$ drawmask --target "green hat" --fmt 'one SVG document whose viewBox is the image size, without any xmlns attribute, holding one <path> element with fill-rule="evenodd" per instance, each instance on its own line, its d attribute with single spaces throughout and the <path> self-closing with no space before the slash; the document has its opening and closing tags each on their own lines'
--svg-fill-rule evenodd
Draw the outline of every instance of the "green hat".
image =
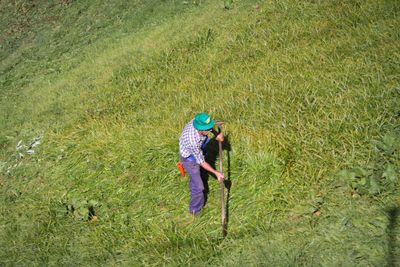
<svg viewBox="0 0 400 267">
<path fill-rule="evenodd" d="M 196 129 L 201 131 L 204 130 L 208 130 L 212 128 L 214 126 L 215 122 L 211 117 L 211 116 L 205 113 L 200 113 L 196 115 L 193 121 L 193 125 Z"/>
</svg>

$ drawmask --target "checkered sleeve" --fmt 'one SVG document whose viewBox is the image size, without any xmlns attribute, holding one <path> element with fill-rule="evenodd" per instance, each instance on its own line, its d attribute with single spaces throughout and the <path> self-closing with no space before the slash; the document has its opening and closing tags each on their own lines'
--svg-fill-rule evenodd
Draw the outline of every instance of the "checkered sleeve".
<svg viewBox="0 0 400 267">
<path fill-rule="evenodd" d="M 206 161 L 205 160 L 201 148 L 201 142 L 199 146 L 198 143 L 199 142 L 191 142 L 190 145 L 189 150 L 190 148 L 191 153 L 195 158 L 197 163 L 200 164 L 201 164 Z M 193 141 L 195 141 L 194 139 Z"/>
<path fill-rule="evenodd" d="M 193 126 L 192 121 L 186 125 L 183 130 L 179 140 L 180 152 L 181 156 L 186 158 L 192 155 L 193 155 L 196 161 L 196 163 L 201 164 L 205 161 L 202 150 L 201 149 L 202 139 L 198 134 L 196 130 Z"/>
</svg>

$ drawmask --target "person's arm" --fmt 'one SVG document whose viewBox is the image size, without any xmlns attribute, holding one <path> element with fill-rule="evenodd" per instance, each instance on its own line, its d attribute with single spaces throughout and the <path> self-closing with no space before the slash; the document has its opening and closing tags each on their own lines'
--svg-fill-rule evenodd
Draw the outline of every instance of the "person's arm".
<svg viewBox="0 0 400 267">
<path fill-rule="evenodd" d="M 209 163 L 205 162 L 204 162 L 200 164 L 201 167 L 207 171 L 214 174 L 217 178 L 219 182 L 223 182 L 224 180 L 224 175 L 221 173 L 215 170 Z"/>
</svg>

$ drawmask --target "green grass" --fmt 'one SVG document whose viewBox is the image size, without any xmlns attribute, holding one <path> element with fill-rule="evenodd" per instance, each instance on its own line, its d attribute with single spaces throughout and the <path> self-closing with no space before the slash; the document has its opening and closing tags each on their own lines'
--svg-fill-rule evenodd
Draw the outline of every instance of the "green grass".
<svg viewBox="0 0 400 267">
<path fill-rule="evenodd" d="M 63 1 L 55 4 L 25 1 L 1 2 L 0 71 L 0 128 L 0 263 L 5 266 L 104 265 L 140 266 L 144 265 L 293 266 L 394 266 L 400 262 L 398 219 L 400 154 L 399 109 L 400 86 L 399 79 L 399 4 L 395 1 L 172 1 L 94 1 L 86 3 Z M 202 215 L 194 220 L 187 215 L 188 191 L 186 178 L 180 178 L 175 167 L 178 156 L 178 138 L 183 125 L 199 111 L 205 111 L 226 122 L 224 130 L 231 144 L 231 152 L 225 151 L 225 170 L 229 170 L 232 186 L 229 196 L 229 222 L 227 239 L 221 239 L 219 185 L 211 180 L 209 201 Z M 26 152 L 36 137 L 41 141 L 31 156 Z M 97 220 L 88 221 L 95 213 Z"/>
</svg>

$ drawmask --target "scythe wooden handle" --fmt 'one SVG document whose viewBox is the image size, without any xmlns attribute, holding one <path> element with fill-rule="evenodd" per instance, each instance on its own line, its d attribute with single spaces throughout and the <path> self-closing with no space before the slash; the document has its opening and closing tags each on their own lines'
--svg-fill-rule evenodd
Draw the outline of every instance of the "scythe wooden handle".
<svg viewBox="0 0 400 267">
<path fill-rule="evenodd" d="M 221 191 L 221 209 L 222 229 L 223 237 L 225 237 L 227 233 L 226 213 L 225 208 L 225 196 L 224 189 L 225 185 L 224 182 L 222 182 L 220 183 Z M 220 141 L 218 141 L 219 151 L 219 170 L 223 175 L 223 168 L 222 149 L 222 142 Z M 220 133 L 221 131 L 221 127 L 219 124 L 218 129 Z"/>
</svg>

